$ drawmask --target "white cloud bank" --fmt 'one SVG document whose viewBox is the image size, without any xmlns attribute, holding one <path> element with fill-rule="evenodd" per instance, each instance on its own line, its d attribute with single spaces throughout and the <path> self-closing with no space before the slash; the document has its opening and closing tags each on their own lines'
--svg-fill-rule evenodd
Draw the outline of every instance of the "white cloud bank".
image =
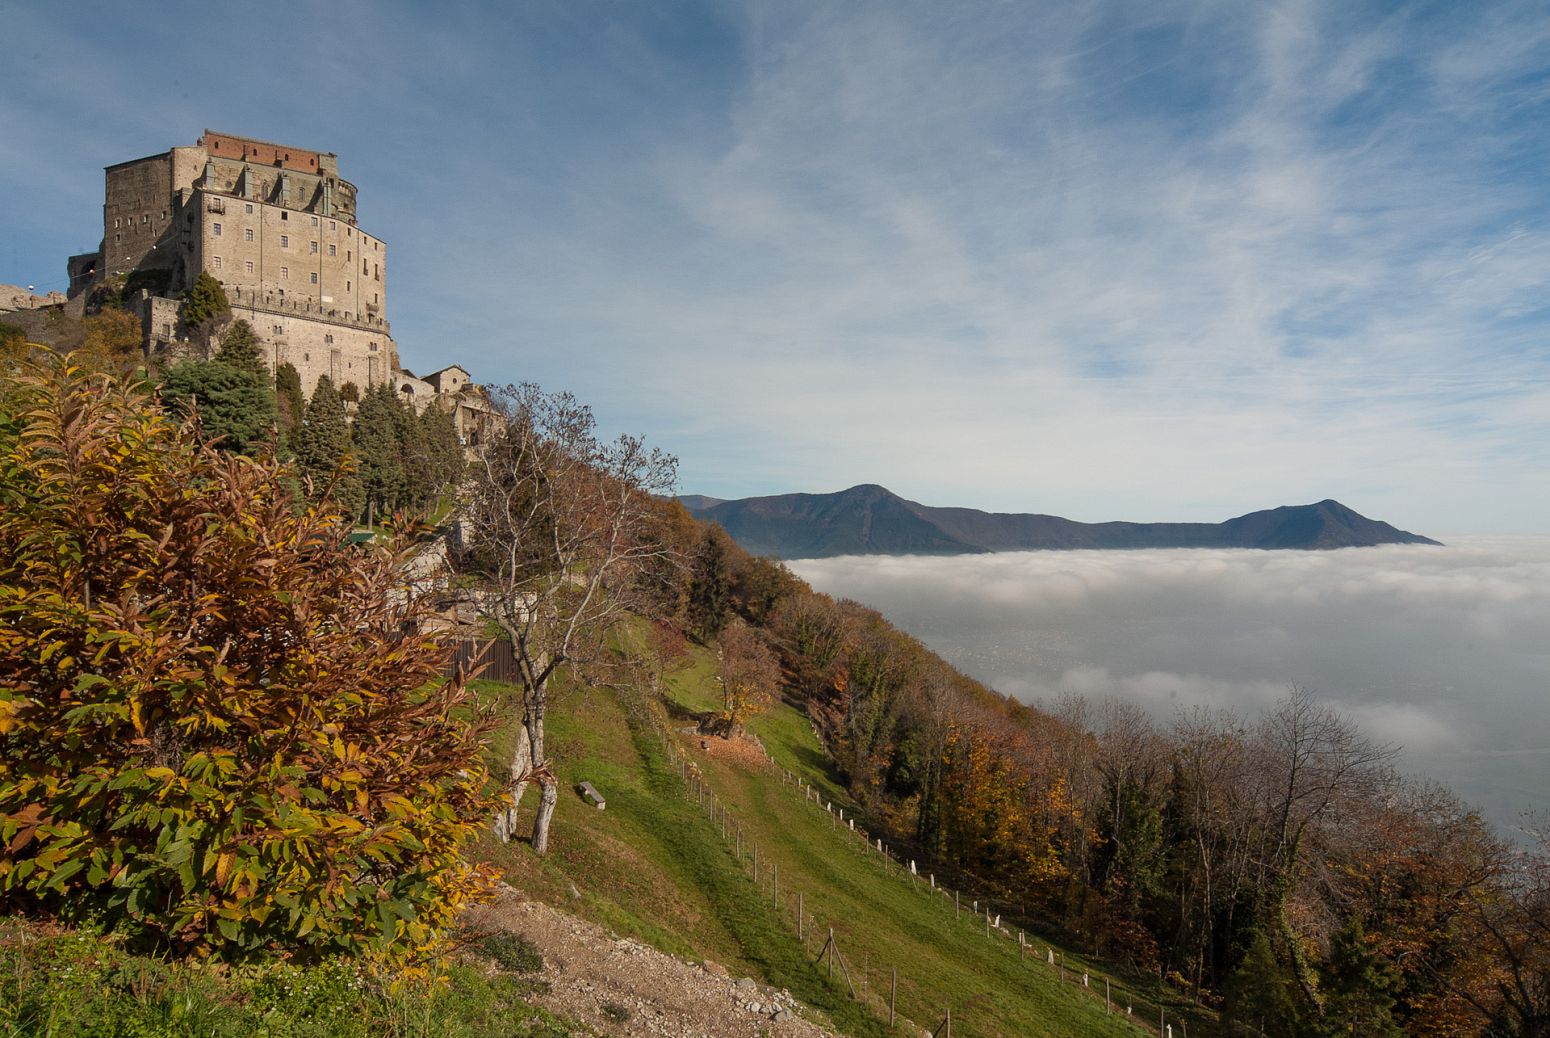
<svg viewBox="0 0 1550 1038">
<path fill-rule="evenodd" d="M 1524 809 L 1550 810 L 1550 538 L 1473 537 L 1439 548 L 1403 546 L 1310 553 L 1237 551 L 1031 552 L 962 557 L 853 557 L 795 562 L 791 567 L 820 590 L 871 604 L 968 672 L 1007 693 L 1031 702 L 1069 692 L 1134 701 L 1162 719 L 1191 705 L 1230 706 L 1249 716 L 1296 683 L 1309 687 L 1359 722 L 1375 738 L 1403 746 L 1405 767 L 1441 780 L 1505 825 Z"/>
</svg>

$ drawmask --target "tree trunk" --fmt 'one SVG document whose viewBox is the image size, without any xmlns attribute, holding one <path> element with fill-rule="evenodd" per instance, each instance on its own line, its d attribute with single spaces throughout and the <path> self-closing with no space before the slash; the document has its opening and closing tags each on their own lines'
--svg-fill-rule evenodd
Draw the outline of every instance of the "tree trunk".
<svg viewBox="0 0 1550 1038">
<path fill-rule="evenodd" d="M 546 775 L 539 779 L 540 791 L 540 800 L 534 826 L 532 844 L 535 853 L 542 854 L 547 853 L 549 828 L 558 797 L 558 783 L 552 775 Z"/>
<path fill-rule="evenodd" d="M 495 825 L 496 836 L 503 842 L 509 842 L 515 834 L 518 809 L 528 783 L 524 777 L 530 773 L 535 764 L 531 738 L 525 721 L 519 729 L 510 769 L 510 786 L 509 801 L 496 812 Z"/>
<path fill-rule="evenodd" d="M 544 755 L 544 719 L 541 712 L 535 711 L 528 719 L 527 729 L 530 739 L 530 751 L 534 769 L 541 769 L 536 779 L 540 789 L 540 799 L 533 829 L 532 846 L 536 853 L 543 854 L 547 852 L 549 827 L 558 799 L 557 781 L 551 771 L 546 767 L 547 762 Z"/>
</svg>

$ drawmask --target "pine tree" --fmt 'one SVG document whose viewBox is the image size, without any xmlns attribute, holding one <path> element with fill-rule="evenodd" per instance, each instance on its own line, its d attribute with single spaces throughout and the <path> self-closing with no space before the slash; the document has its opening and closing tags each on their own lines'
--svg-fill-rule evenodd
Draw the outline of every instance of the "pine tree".
<svg viewBox="0 0 1550 1038">
<path fill-rule="evenodd" d="M 1250 1034 L 1273 1038 L 1299 1038 L 1303 1034 L 1292 980 L 1288 972 L 1277 960 L 1267 934 L 1262 928 L 1256 928 L 1243 959 L 1228 980 L 1226 1005 L 1223 1020 L 1227 1034 L 1239 1034 L 1238 1025 L 1244 1025 Z"/>
<path fill-rule="evenodd" d="M 204 436 L 222 449 L 234 453 L 254 455 L 272 446 L 277 422 L 275 395 L 268 377 L 219 361 L 185 361 L 166 371 L 161 389 L 163 398 L 169 405 L 186 412 L 197 410 Z"/>
<path fill-rule="evenodd" d="M 236 320 L 222 337 L 220 346 L 215 356 L 215 360 L 239 370 L 267 377 L 268 370 L 256 337 L 250 324 L 244 320 Z"/>
<path fill-rule="evenodd" d="M 1369 1036 L 1373 1038 L 1400 1038 L 1403 1032 L 1393 1019 L 1392 1012 L 1400 985 L 1400 978 L 1392 965 L 1380 955 L 1366 938 L 1362 919 L 1358 915 L 1332 938 L 1330 956 L 1324 969 L 1326 998 L 1323 1033 L 1329 1036 Z"/>
<path fill-rule="evenodd" d="M 306 410 L 304 423 L 296 439 L 297 466 L 302 476 L 311 481 L 315 497 L 332 483 L 335 498 L 346 504 L 352 512 L 358 513 L 363 502 L 363 495 L 358 478 L 355 474 L 350 431 L 343 404 L 329 378 L 321 375 Z"/>
</svg>

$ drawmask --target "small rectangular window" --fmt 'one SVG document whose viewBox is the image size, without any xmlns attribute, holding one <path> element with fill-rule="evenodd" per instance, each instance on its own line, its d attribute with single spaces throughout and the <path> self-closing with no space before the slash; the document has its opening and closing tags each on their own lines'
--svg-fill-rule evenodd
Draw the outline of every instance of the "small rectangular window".
<svg viewBox="0 0 1550 1038">
<path fill-rule="evenodd" d="M 283 325 L 279 324 L 275 324 L 272 326 L 274 335 L 280 335 L 284 333 Z"/>
<path fill-rule="evenodd" d="M 246 273 L 250 274 L 254 274 L 254 265 L 253 261 L 246 261 L 245 265 Z"/>
<path fill-rule="evenodd" d="M 325 344 L 332 344 L 334 341 L 334 337 L 330 332 L 325 335 Z"/>
<path fill-rule="evenodd" d="M 336 256 L 336 247 L 334 244 L 330 243 L 328 247 L 328 256 Z"/>
<path fill-rule="evenodd" d="M 282 280 L 288 280 L 288 267 L 283 265 L 280 269 L 280 275 Z"/>
<path fill-rule="evenodd" d="M 289 236 L 282 234 L 280 237 L 280 242 L 281 248 L 288 248 L 289 242 Z"/>
<path fill-rule="evenodd" d="M 319 220 L 317 216 L 311 216 L 311 226 L 315 227 L 319 225 Z"/>
<path fill-rule="evenodd" d="M 363 258 L 363 276 L 369 273 L 369 261 Z"/>
<path fill-rule="evenodd" d="M 337 230 L 337 224 L 335 220 L 330 220 L 329 225 L 329 229 L 332 231 Z"/>
<path fill-rule="evenodd" d="M 250 242 L 254 240 L 254 230 L 251 228 L 244 228 L 244 239 Z"/>
<path fill-rule="evenodd" d="M 310 283 L 314 285 L 318 284 L 318 275 L 315 271 L 309 274 L 310 279 Z"/>
<path fill-rule="evenodd" d="M 309 251 L 312 254 L 317 254 L 319 250 L 319 243 L 315 240 L 310 242 Z"/>
<path fill-rule="evenodd" d="M 120 218 L 115 218 L 113 226 L 116 228 L 119 228 L 121 224 Z"/>
<path fill-rule="evenodd" d="M 252 203 L 245 203 L 245 212 L 248 214 L 252 214 L 254 211 L 254 207 Z"/>
<path fill-rule="evenodd" d="M 370 351 L 374 352 L 378 351 L 378 344 L 375 342 L 370 342 L 369 347 Z"/>
<path fill-rule="evenodd" d="M 222 236 L 222 226 L 220 222 L 214 222 L 212 226 L 212 237 L 218 237 Z"/>
<path fill-rule="evenodd" d="M 284 221 L 288 221 L 288 217 L 289 215 L 287 211 L 281 210 L 281 219 Z"/>
<path fill-rule="evenodd" d="M 223 265 L 223 258 L 220 256 L 213 256 L 213 267 L 216 269 L 221 269 Z"/>
</svg>

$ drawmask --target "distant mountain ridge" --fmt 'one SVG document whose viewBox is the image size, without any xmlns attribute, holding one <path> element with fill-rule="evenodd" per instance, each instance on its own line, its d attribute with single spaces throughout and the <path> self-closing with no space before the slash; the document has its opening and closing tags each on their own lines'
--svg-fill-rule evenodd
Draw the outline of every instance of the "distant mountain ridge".
<svg viewBox="0 0 1550 1038">
<path fill-rule="evenodd" d="M 720 524 L 745 550 L 789 559 L 858 554 L 955 554 L 1031 550 L 1177 548 L 1238 548 L 1318 550 L 1386 544 L 1437 544 L 1441 543 L 1361 515 L 1333 499 L 1254 512 L 1219 523 L 1083 523 L 1051 515 L 987 512 L 968 508 L 927 506 L 902 498 L 878 485 L 864 484 L 831 494 L 789 494 L 724 501 L 692 494 L 679 498 L 694 516 Z"/>
</svg>

